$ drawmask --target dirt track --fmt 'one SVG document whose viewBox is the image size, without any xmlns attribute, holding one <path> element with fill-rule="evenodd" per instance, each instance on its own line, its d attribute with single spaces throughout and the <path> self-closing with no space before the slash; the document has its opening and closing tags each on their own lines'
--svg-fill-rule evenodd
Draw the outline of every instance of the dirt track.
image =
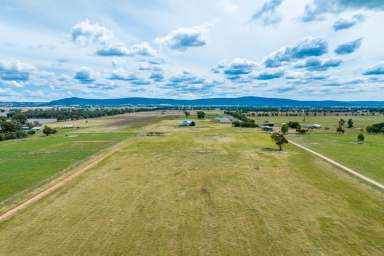
<svg viewBox="0 0 384 256">
<path fill-rule="evenodd" d="M 310 153 L 315 155 L 320 158 L 341 169 L 351 175 L 358 178 L 363 181 L 371 185 L 384 191 L 384 185 L 369 178 L 348 167 L 337 162 L 327 157 L 308 148 L 302 145 L 297 143 L 290 140 L 289 139 L 289 143 L 290 143 Z"/>
<path fill-rule="evenodd" d="M 86 161 L 75 168 L 70 175 L 60 180 L 60 178 L 56 180 L 52 181 L 48 188 L 26 200 L 17 205 L 4 213 L 0 215 L 0 222 L 5 220 L 12 216 L 17 212 L 27 207 L 37 201 L 48 195 L 52 192 L 56 190 L 88 170 L 94 167 L 102 161 L 106 159 L 123 148 L 126 144 L 126 140 L 115 145 L 92 158 Z"/>
</svg>

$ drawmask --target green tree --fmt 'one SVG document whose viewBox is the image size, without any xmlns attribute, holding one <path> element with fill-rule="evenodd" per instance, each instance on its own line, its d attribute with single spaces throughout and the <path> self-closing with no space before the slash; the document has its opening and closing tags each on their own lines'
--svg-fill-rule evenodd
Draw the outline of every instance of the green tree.
<svg viewBox="0 0 384 256">
<path fill-rule="evenodd" d="M 284 134 L 287 134 L 289 129 L 289 128 L 287 124 L 283 124 L 281 128 L 281 132 Z"/>
<path fill-rule="evenodd" d="M 279 151 L 282 151 L 282 145 L 284 144 L 288 144 L 288 141 L 283 134 L 277 132 L 273 132 L 275 133 L 272 133 L 271 137 L 272 139 L 279 148 Z"/>
<path fill-rule="evenodd" d="M 27 122 L 27 117 L 24 113 L 20 112 L 17 112 L 12 115 L 12 120 L 13 120 L 23 125 L 24 124 Z"/>
<path fill-rule="evenodd" d="M 357 137 L 358 142 L 360 143 L 364 143 L 365 139 L 365 137 L 361 132 Z"/>
<path fill-rule="evenodd" d="M 57 130 L 47 126 L 45 126 L 43 130 L 43 133 L 47 136 L 49 136 L 51 134 L 56 134 L 57 132 Z"/>
<path fill-rule="evenodd" d="M 17 124 L 13 122 L 5 121 L 4 121 L 0 124 L 1 128 L 1 132 L 4 133 L 8 133 L 15 132 L 20 129 L 19 128 Z"/>
<path fill-rule="evenodd" d="M 345 120 L 344 119 L 340 119 L 339 122 L 339 126 L 342 127 L 344 126 L 345 122 Z"/>
<path fill-rule="evenodd" d="M 198 119 L 204 119 L 206 115 L 205 112 L 201 111 L 197 111 L 197 115 Z"/>
<path fill-rule="evenodd" d="M 352 119 L 349 119 L 347 123 L 348 124 L 348 128 L 353 128 L 354 127 L 354 123 Z"/>
</svg>

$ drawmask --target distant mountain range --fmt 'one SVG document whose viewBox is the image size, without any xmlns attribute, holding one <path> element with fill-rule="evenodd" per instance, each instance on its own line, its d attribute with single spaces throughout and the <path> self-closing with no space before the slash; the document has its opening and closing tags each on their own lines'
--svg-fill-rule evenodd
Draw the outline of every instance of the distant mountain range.
<svg viewBox="0 0 384 256">
<path fill-rule="evenodd" d="M 0 106 L 13 106 L 17 107 L 34 106 L 159 106 L 163 105 L 176 106 L 230 106 L 253 107 L 384 107 L 384 101 L 304 101 L 276 98 L 269 98 L 250 96 L 249 97 L 229 98 L 212 98 L 188 100 L 174 99 L 144 98 L 140 97 L 136 97 L 113 99 L 87 99 L 74 97 L 61 99 L 48 102 L 30 103 L 32 102 L 0 102 Z"/>
</svg>

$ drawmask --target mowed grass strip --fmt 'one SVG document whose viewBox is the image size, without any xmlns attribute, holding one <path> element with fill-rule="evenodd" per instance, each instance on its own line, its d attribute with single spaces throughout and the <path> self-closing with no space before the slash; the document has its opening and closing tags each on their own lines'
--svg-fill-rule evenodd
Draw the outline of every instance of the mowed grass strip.
<svg viewBox="0 0 384 256">
<path fill-rule="evenodd" d="M 143 134 L 147 131 L 167 131 L 166 136 L 142 136 L 133 138 L 121 152 L 104 161 L 97 167 L 10 219 L 0 224 L 0 255 L 318 255 L 383 255 L 384 223 L 383 194 L 359 182 L 313 156 L 291 146 L 284 152 L 273 151 L 274 146 L 267 135 L 254 129 L 235 129 L 222 125 L 214 125 L 208 122 L 199 122 L 199 128 L 176 128 L 175 121 L 165 121 L 144 129 Z"/>
<path fill-rule="evenodd" d="M 57 135 L 46 137 L 35 136 L 24 140 L 15 140 L 5 141 L 0 143 L 0 204 L 18 193 L 32 189 L 48 179 L 81 160 L 83 160 L 101 150 L 118 142 L 129 136 L 129 134 L 115 133 L 66 133 L 64 132 Z"/>
<path fill-rule="evenodd" d="M 365 144 L 357 144 L 357 135 L 348 133 L 343 135 L 331 134 L 313 134 L 302 136 L 290 136 L 291 139 L 306 146 L 351 168 L 352 168 L 362 174 L 384 184 L 384 135 L 373 135 L 365 134 Z"/>
</svg>

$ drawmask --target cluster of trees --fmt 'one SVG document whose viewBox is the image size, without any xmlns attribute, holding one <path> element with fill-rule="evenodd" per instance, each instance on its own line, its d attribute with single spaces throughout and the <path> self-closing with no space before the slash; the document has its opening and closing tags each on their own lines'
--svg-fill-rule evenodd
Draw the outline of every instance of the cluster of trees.
<svg viewBox="0 0 384 256">
<path fill-rule="evenodd" d="M 225 111 L 224 113 L 238 119 L 238 120 L 232 122 L 232 125 L 235 127 L 254 128 L 259 126 L 255 123 L 255 120 L 248 118 L 244 113 L 236 111 Z"/>
<path fill-rule="evenodd" d="M 141 108 L 137 109 L 129 108 L 64 108 L 53 108 L 51 109 L 32 109 L 22 113 L 27 118 L 56 118 L 58 121 L 73 120 L 92 118 L 117 115 L 127 113 L 147 111 L 150 109 L 146 108 Z M 14 112 L 8 113 L 8 118 L 13 118 L 21 113 L 16 111 Z"/>
<path fill-rule="evenodd" d="M 377 123 L 379 124 L 374 124 L 370 126 L 369 125 L 366 129 L 368 133 L 384 133 L 384 123 Z"/>
<path fill-rule="evenodd" d="M 21 115 L 16 115 L 14 119 L 10 120 L 8 120 L 4 117 L 0 118 L 0 141 L 14 139 L 24 138 L 28 136 L 28 133 L 25 132 L 22 128 L 22 127 L 26 122 L 26 117 L 24 121 L 24 118 L 20 119 L 18 118 L 23 116 Z"/>
<path fill-rule="evenodd" d="M 299 122 L 295 121 L 291 121 L 286 124 L 287 128 L 288 131 L 288 127 L 292 129 L 295 129 L 298 133 L 303 135 L 307 133 L 308 131 L 307 129 L 303 129 L 300 124 Z"/>
</svg>

